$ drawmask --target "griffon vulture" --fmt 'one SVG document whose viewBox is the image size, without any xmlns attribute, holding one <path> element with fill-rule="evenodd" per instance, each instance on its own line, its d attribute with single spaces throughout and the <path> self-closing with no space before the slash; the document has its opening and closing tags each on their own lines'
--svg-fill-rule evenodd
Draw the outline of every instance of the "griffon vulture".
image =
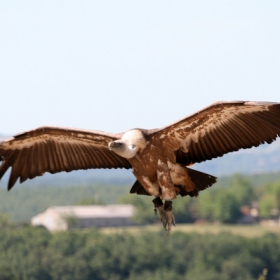
<svg viewBox="0 0 280 280">
<path fill-rule="evenodd" d="M 172 202 L 178 195 L 185 196 L 198 196 L 199 192 L 213 185 L 216 181 L 216 177 L 188 168 L 190 165 L 222 156 L 227 153 L 256 146 L 265 143 L 272 143 L 280 134 L 280 103 L 236 101 L 232 102 L 218 102 L 176 122 L 163 128 L 150 130 L 142 129 L 133 129 L 123 133 L 115 134 L 98 131 L 55 127 L 41 127 L 17 135 L 0 143 L 0 180 L 8 168 L 12 166 L 8 184 L 8 191 L 12 188 L 19 177 L 21 183 L 28 179 L 43 175 L 46 172 L 55 173 L 63 171 L 69 172 L 73 170 L 96 168 L 130 168 L 137 179 L 130 192 L 142 195 L 150 195 L 155 197 L 153 202 L 160 215 L 164 227 L 169 233 L 171 225 L 175 223 L 172 211 Z"/>
</svg>

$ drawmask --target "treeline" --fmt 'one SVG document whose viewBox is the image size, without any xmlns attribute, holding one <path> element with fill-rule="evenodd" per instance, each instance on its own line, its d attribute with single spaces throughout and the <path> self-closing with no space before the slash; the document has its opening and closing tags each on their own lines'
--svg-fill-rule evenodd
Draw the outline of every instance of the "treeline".
<svg viewBox="0 0 280 280">
<path fill-rule="evenodd" d="M 182 223 L 193 222 L 197 220 L 204 220 L 209 222 L 236 223 L 241 221 L 241 218 L 252 213 L 251 211 L 254 207 L 254 217 L 256 222 L 262 219 L 273 219 L 278 220 L 280 211 L 280 180 L 270 183 L 265 184 L 259 187 L 254 186 L 248 177 L 238 175 L 234 175 L 227 181 L 225 185 L 220 184 L 205 190 L 200 193 L 198 198 L 182 197 L 178 197 L 173 203 L 175 217 L 177 223 Z M 141 223 L 152 223 L 155 219 L 151 213 L 152 206 L 151 197 L 143 197 L 128 194 L 124 195 L 119 198 L 119 203 L 130 203 L 136 206 L 138 210 L 135 219 Z"/>
<path fill-rule="evenodd" d="M 210 188 L 201 192 L 198 198 L 180 197 L 174 201 L 174 206 L 177 222 L 191 222 L 198 218 L 205 219 L 209 221 L 234 222 L 238 220 L 242 214 L 242 208 L 251 207 L 254 201 L 258 202 L 260 217 L 263 218 L 276 217 L 279 209 L 279 184 L 280 172 L 276 173 L 251 175 L 237 175 L 219 178 L 217 183 Z M 61 182 L 57 182 L 58 186 L 54 185 L 51 186 L 29 185 L 31 181 L 37 182 L 37 178 L 21 185 L 17 185 L 8 193 L 5 188 L 0 188 L 0 213 L 6 213 L 11 221 L 16 222 L 30 222 L 31 218 L 51 206 L 56 206 L 100 203 L 104 204 L 131 203 L 139 208 L 141 216 L 136 219 L 148 222 L 158 221 L 158 219 L 154 219 L 153 210 L 152 197 L 134 195 L 128 194 L 132 184 L 126 185 L 121 185 L 93 184 L 92 181 L 77 186 L 69 185 L 61 186 Z"/>
<path fill-rule="evenodd" d="M 268 269 L 267 280 L 280 279 L 280 240 L 277 235 L 269 234 L 259 238 L 246 238 L 225 233 L 221 233 L 217 235 L 209 234 L 202 235 L 173 232 L 168 238 L 164 232 L 140 231 L 134 234 L 123 233 L 113 234 L 105 234 L 97 230 L 60 232 L 52 234 L 43 227 L 34 227 L 28 226 L 19 228 L 9 222 L 1 215 L 0 220 L 0 280 L 7 280 L 13 279 L 22 280 L 31 280 L 35 279 L 46 280 L 69 280 L 73 279 L 120 280 L 144 279 L 151 280 L 183 279 L 210 280 L 233 280 L 237 279 L 248 280 L 265 279 L 260 276 L 264 269 Z"/>
</svg>

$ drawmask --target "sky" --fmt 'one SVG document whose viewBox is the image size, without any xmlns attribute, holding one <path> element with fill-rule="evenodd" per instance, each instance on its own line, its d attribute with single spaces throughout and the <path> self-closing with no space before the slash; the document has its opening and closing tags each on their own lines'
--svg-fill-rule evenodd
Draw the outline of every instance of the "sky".
<svg viewBox="0 0 280 280">
<path fill-rule="evenodd" d="M 246 1 L 242 0 L 228 1 L 203 0 L 187 1 L 134 1 L 106 0 L 98 1 L 88 0 L 8 1 L 0 0 L 0 95 L 1 99 L 0 120 L 0 135 L 11 135 L 45 125 L 92 129 L 113 132 L 122 132 L 135 127 L 146 128 L 158 128 L 169 124 L 219 100 L 260 100 L 280 102 L 280 1 Z"/>
</svg>

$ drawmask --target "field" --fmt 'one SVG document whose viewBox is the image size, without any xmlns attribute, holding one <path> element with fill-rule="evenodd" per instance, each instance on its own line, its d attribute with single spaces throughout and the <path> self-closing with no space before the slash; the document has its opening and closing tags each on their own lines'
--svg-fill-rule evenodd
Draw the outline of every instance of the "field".
<svg viewBox="0 0 280 280">
<path fill-rule="evenodd" d="M 174 232 L 194 233 L 193 232 L 200 234 L 216 234 L 228 232 L 228 233 L 241 236 L 252 238 L 261 236 L 265 234 L 272 233 L 280 235 L 280 226 L 274 226 L 252 225 L 232 225 L 210 224 L 181 224 L 172 228 L 171 235 L 173 231 Z M 163 235 L 166 234 L 162 226 L 158 224 L 158 225 L 145 226 L 139 227 L 112 228 L 101 229 L 102 232 L 107 233 L 119 233 L 123 232 L 134 233 L 140 233 L 144 231 L 149 231 L 158 232 Z"/>
</svg>

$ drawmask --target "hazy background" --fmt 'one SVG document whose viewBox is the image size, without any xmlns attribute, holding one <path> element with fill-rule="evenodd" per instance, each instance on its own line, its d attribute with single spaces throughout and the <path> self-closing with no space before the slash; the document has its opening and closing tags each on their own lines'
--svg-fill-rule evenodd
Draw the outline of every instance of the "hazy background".
<svg viewBox="0 0 280 280">
<path fill-rule="evenodd" d="M 162 127 L 219 100 L 263 100 L 280 102 L 280 1 L 92 1 L 0 1 L 0 95 L 1 99 L 0 120 L 0 139 L 27 130 L 43 125 L 62 126 L 102 130 L 112 132 L 121 132 L 135 127 L 150 128 Z M 233 154 L 193 167 L 216 176 L 238 172 L 249 173 L 278 171 L 280 164 L 280 140 L 274 144 Z M 45 179 L 65 182 L 66 178 L 72 182 L 84 178 L 89 181 L 109 179 L 114 181 L 123 180 L 135 181 L 131 171 L 97 171 L 75 173 L 39 178 L 34 183 L 42 184 Z M 6 186 L 6 175 L 0 186 Z"/>
<path fill-rule="evenodd" d="M 44 125 L 65 126 L 119 132 L 135 127 L 152 128 L 164 126 L 218 100 L 257 100 L 280 101 L 280 1 L 103 1 L 29 1 L 0 1 L 0 87 L 1 105 L 0 116 L 1 120 L 0 135 L 10 135 Z"/>
<path fill-rule="evenodd" d="M 219 100 L 263 100 L 280 102 L 280 1 L 237 0 L 233 1 L 197 0 L 170 1 L 68 0 L 54 0 L 28 1 L 0 0 L 0 138 L 45 125 L 62 126 L 120 132 L 134 127 L 153 128 L 164 126 Z M 204 233 L 197 229 L 202 226 L 186 225 L 192 233 L 182 233 L 179 225 L 168 239 L 159 222 L 159 217 L 154 215 L 150 196 L 130 196 L 128 192 L 135 179 L 130 171 L 111 170 L 91 170 L 44 176 L 24 183 L 26 188 L 18 183 L 11 192 L 6 192 L 7 176 L 0 182 L 0 241 L 1 279 L 140 279 L 241 279 L 257 279 L 264 268 L 268 269 L 267 280 L 280 279 L 280 248 L 279 227 L 247 226 L 242 230 L 249 239 L 240 237 L 240 226 L 224 227 L 215 222 L 212 235 L 207 224 Z M 210 221 L 224 222 L 226 214 L 238 216 L 258 199 L 259 206 L 263 205 L 268 215 L 261 214 L 263 219 L 269 217 L 273 210 L 279 210 L 280 140 L 273 144 L 236 153 L 193 167 L 217 176 L 239 172 L 247 173 L 276 172 L 262 175 L 222 177 L 215 186 L 202 193 L 197 200 L 179 199 L 174 203 L 174 212 L 177 223 L 187 220 L 192 215 L 204 219 L 203 212 Z M 29 221 L 31 217 L 54 205 L 74 205 L 83 199 L 92 198 L 109 203 L 133 203 L 145 215 L 151 228 L 124 234 L 105 233 L 89 230 L 50 234 L 42 227 L 16 226 L 8 221 Z M 124 200 L 126 193 L 130 200 Z M 8 220 L 1 213 L 7 214 Z"/>
</svg>

